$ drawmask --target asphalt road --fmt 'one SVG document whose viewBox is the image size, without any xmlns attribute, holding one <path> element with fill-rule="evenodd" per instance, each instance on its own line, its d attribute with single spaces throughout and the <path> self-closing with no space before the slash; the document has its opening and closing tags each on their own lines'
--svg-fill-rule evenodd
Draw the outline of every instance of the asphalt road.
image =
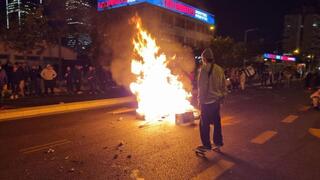
<svg viewBox="0 0 320 180">
<path fill-rule="evenodd" d="M 199 145 L 199 134 L 197 125 L 178 126 L 163 122 L 148 124 L 138 119 L 134 113 L 111 114 L 120 109 L 128 109 L 132 107 L 118 107 L 28 119 L 0 123 L 0 179 L 136 179 L 140 178 L 149 179 L 245 179 L 304 179 L 320 179 L 320 139 L 309 133 L 310 128 L 320 128 L 320 112 L 309 108 L 308 92 L 304 91 L 298 87 L 293 88 L 273 89 L 250 89 L 244 92 L 237 92 L 230 95 L 222 108 L 224 142 L 223 153 L 209 153 L 207 159 L 197 157 L 192 150 Z"/>
</svg>

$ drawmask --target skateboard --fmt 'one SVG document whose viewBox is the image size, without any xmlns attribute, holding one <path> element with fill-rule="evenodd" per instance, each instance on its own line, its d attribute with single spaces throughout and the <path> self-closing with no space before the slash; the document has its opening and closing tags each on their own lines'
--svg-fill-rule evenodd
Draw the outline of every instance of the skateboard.
<svg viewBox="0 0 320 180">
<path fill-rule="evenodd" d="M 221 153 L 221 150 L 216 148 L 212 148 L 211 150 L 205 150 L 197 149 L 198 148 L 194 149 L 194 153 L 195 151 L 196 156 L 201 157 L 207 158 L 206 157 L 207 153 L 213 152 L 220 153 Z"/>
</svg>

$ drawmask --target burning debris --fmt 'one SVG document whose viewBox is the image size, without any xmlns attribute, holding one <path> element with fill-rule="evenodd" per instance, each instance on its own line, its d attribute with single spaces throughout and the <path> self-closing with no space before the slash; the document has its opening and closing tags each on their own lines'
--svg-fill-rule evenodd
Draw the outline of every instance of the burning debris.
<svg viewBox="0 0 320 180">
<path fill-rule="evenodd" d="M 182 114 L 186 112 L 192 112 L 194 109 L 189 100 L 191 97 L 191 93 L 186 91 L 184 85 L 180 80 L 179 76 L 173 74 L 171 70 L 168 66 L 168 64 L 176 59 L 167 59 L 166 55 L 159 52 L 160 47 L 157 46 L 156 42 L 146 30 L 142 27 L 142 23 L 140 17 L 135 17 L 131 20 L 135 25 L 137 32 L 136 36 L 133 41 L 136 58 L 131 61 L 131 72 L 136 76 L 136 80 L 130 84 L 131 91 L 136 95 L 138 103 L 138 109 L 136 110 L 139 115 L 144 116 L 145 120 L 151 122 L 162 120 L 165 116 L 164 120 L 168 120 L 171 122 L 175 122 L 175 118 L 177 114 Z"/>
</svg>

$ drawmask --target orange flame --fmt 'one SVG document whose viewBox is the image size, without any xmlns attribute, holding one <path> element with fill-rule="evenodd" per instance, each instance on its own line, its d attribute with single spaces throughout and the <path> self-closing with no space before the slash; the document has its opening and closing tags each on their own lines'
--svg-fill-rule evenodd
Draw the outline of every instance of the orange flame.
<svg viewBox="0 0 320 180">
<path fill-rule="evenodd" d="M 138 106 L 137 113 L 145 117 L 145 121 L 155 121 L 163 119 L 173 122 L 175 121 L 175 115 L 178 114 L 193 110 L 193 107 L 189 101 L 191 93 L 185 91 L 183 84 L 179 81 L 178 76 L 173 75 L 171 71 L 167 66 L 168 61 L 165 54 L 159 52 L 159 48 L 157 45 L 155 40 L 143 29 L 141 19 L 136 16 L 132 20 L 135 24 L 137 32 L 136 36 L 133 41 L 134 51 L 137 55 L 138 59 L 132 59 L 131 66 L 131 71 L 136 77 L 136 81 L 130 84 L 130 89 L 137 96 Z"/>
</svg>

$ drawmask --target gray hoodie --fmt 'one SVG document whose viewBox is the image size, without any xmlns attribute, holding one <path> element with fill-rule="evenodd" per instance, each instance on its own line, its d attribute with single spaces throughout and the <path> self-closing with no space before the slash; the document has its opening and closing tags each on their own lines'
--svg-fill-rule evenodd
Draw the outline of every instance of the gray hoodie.
<svg viewBox="0 0 320 180">
<path fill-rule="evenodd" d="M 198 79 L 198 98 L 199 104 L 210 104 L 215 102 L 226 96 L 227 92 L 226 81 L 224 71 L 219 65 L 215 64 L 207 63 L 209 64 L 204 64 L 201 68 Z M 210 69 L 212 66 L 212 71 L 210 77 L 209 75 Z"/>
</svg>

